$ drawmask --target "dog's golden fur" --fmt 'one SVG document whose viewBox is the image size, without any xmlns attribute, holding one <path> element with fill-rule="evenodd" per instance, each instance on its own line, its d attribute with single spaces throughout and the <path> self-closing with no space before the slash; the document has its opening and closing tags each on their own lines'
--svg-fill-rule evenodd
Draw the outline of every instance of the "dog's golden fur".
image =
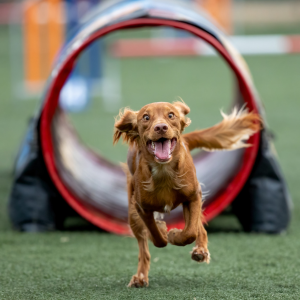
<svg viewBox="0 0 300 300">
<path fill-rule="evenodd" d="M 210 128 L 182 135 L 183 130 L 191 123 L 190 119 L 186 117 L 190 110 L 184 102 L 176 102 L 172 104 L 165 102 L 147 104 L 139 111 L 133 111 L 127 108 L 121 111 L 115 122 L 114 143 L 118 142 L 121 137 L 129 146 L 127 166 L 123 166 L 127 176 L 127 181 L 129 208 L 129 221 L 132 231 L 138 242 L 139 248 L 139 258 L 137 274 L 133 276 L 128 286 L 133 287 L 142 287 L 148 285 L 148 274 L 150 266 L 150 255 L 148 247 L 148 238 L 158 247 L 164 247 L 169 243 L 183 247 L 196 241 L 196 245 L 192 250 L 192 259 L 198 262 L 210 262 L 210 256 L 207 246 L 207 234 L 203 224 L 202 207 L 202 195 L 201 188 L 196 176 L 196 172 L 190 151 L 195 148 L 202 148 L 209 151 L 222 150 L 231 150 L 251 146 L 246 143 L 247 138 L 261 129 L 261 120 L 258 114 L 250 113 L 246 110 L 240 110 L 234 109 L 231 115 L 223 115 L 223 121 Z M 182 205 L 185 222 L 184 230 L 173 229 L 167 232 L 166 222 L 155 220 L 154 213 L 165 213 L 175 209 L 178 205 Z"/>
</svg>

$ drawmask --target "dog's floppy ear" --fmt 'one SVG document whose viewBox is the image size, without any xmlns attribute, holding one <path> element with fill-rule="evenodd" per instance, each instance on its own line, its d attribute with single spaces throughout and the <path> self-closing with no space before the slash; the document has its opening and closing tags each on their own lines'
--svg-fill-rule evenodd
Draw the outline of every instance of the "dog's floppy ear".
<svg viewBox="0 0 300 300">
<path fill-rule="evenodd" d="M 120 110 L 119 114 L 115 119 L 115 130 L 113 138 L 113 144 L 117 143 L 121 137 L 123 138 L 124 142 L 131 143 L 133 143 L 139 135 L 138 136 L 137 117 L 138 111 L 134 111 L 128 108 L 123 109 L 125 110 Z"/>
<path fill-rule="evenodd" d="M 182 130 L 182 131 L 191 124 L 191 119 L 185 116 L 190 112 L 190 108 L 182 101 L 176 101 L 178 102 L 174 102 L 173 104 L 179 112 L 180 114 L 180 119 Z"/>
</svg>

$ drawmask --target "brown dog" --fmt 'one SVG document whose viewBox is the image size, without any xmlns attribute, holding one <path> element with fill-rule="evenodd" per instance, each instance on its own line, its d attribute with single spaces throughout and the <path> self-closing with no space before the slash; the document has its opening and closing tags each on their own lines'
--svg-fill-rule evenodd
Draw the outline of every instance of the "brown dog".
<svg viewBox="0 0 300 300">
<path fill-rule="evenodd" d="M 156 247 L 165 247 L 169 243 L 180 246 L 184 246 L 193 243 L 196 239 L 196 244 L 192 251 L 192 259 L 198 262 L 210 262 L 210 256 L 207 246 L 208 242 L 206 230 L 203 225 L 202 208 L 202 197 L 201 188 L 196 176 L 195 169 L 190 151 L 196 147 L 211 151 L 216 150 L 230 150 L 249 146 L 245 141 L 261 128 L 261 120 L 258 114 L 250 113 L 245 110 L 238 111 L 234 109 L 231 115 L 223 115 L 223 121 L 210 128 L 182 135 L 183 130 L 191 123 L 190 119 L 186 117 L 190 110 L 188 106 L 181 102 L 176 102 L 172 104 L 163 102 L 146 105 L 139 111 L 133 111 L 126 108 L 119 115 L 115 123 L 114 144 L 122 137 L 130 145 L 126 169 L 129 206 L 129 221 L 132 231 L 138 242 L 139 248 L 139 260 L 137 274 L 133 276 L 128 287 L 142 287 L 148 285 L 148 274 L 150 266 L 150 255 L 148 247 L 148 237 Z M 174 209 L 181 203 L 185 221 L 185 226 L 184 230 L 172 229 L 167 233 L 166 222 L 154 220 L 154 212 L 165 213 Z"/>
</svg>

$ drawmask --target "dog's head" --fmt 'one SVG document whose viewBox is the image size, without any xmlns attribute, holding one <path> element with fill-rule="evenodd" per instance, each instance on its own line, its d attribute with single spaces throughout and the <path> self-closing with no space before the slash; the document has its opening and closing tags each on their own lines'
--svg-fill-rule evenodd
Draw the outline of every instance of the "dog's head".
<svg viewBox="0 0 300 300">
<path fill-rule="evenodd" d="M 190 119 L 186 117 L 190 110 L 188 106 L 182 102 L 169 103 L 165 102 L 157 102 L 145 106 L 139 111 L 133 111 L 127 108 L 120 112 L 119 116 L 116 120 L 115 124 L 114 143 L 116 143 L 122 136 L 125 142 L 132 143 L 136 142 L 139 147 L 144 147 L 157 163 L 167 163 L 171 161 L 173 152 L 176 150 L 182 131 L 191 123 Z"/>
</svg>

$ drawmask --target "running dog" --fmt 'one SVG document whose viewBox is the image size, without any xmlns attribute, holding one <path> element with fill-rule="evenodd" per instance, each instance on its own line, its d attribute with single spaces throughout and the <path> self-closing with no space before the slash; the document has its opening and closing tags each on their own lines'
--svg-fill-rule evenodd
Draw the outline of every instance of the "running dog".
<svg viewBox="0 0 300 300">
<path fill-rule="evenodd" d="M 191 111 L 185 103 L 179 101 L 173 103 L 161 102 L 149 104 L 136 111 L 125 108 L 116 119 L 113 140 L 114 144 L 118 142 L 121 137 L 129 146 L 127 162 L 124 166 L 127 177 L 127 182 L 129 209 L 129 223 L 133 233 L 138 242 L 139 250 L 139 259 L 137 272 L 129 282 L 128 287 L 141 287 L 148 286 L 148 274 L 150 267 L 150 255 L 148 245 L 149 238 L 156 247 L 165 247 L 168 243 L 179 246 L 184 246 L 197 241 L 191 253 L 191 258 L 196 261 L 209 263 L 210 259 L 207 234 L 203 224 L 201 187 L 197 179 L 195 168 L 190 151 L 195 148 L 201 148 L 207 151 L 230 150 L 252 146 L 246 143 L 249 137 L 260 130 L 262 123 L 259 115 L 244 109 L 239 110 L 235 108 L 230 115 L 223 114 L 223 119 L 219 124 L 206 129 L 183 134 L 184 129 L 192 122 L 186 115 Z M 166 223 L 155 219 L 155 213 L 167 213 L 182 204 L 185 223 L 184 230 L 176 229 L 167 230 Z"/>
</svg>

